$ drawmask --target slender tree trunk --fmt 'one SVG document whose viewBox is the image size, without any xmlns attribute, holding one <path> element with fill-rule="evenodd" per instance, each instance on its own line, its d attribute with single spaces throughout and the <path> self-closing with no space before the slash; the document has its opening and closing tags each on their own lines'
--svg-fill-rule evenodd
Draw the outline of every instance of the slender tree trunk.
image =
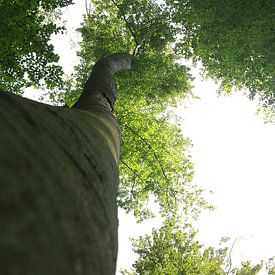
<svg viewBox="0 0 275 275">
<path fill-rule="evenodd" d="M 128 54 L 116 54 L 103 59 L 97 63 L 80 99 L 73 109 L 50 106 L 38 103 L 4 92 L 0 92 L 0 274 L 11 275 L 68 275 L 115 274 L 117 247 L 117 212 L 116 199 L 118 184 L 118 163 L 120 144 L 120 133 L 118 124 L 112 113 L 115 97 L 114 75 L 117 71 L 130 68 L 131 58 Z"/>
</svg>

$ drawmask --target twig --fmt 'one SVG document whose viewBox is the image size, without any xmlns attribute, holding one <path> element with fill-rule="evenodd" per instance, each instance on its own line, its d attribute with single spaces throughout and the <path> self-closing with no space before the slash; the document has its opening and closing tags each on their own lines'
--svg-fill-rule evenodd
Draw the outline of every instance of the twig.
<svg viewBox="0 0 275 275">
<path fill-rule="evenodd" d="M 158 163 L 164 178 L 165 178 L 166 182 L 168 183 L 169 181 L 167 177 L 162 164 L 157 155 L 152 147 L 148 142 L 146 139 L 141 136 L 134 130 L 130 127 L 126 125 L 124 126 L 129 129 L 129 130 L 140 138 L 147 146 L 152 152 L 154 156 Z"/>
<path fill-rule="evenodd" d="M 86 13 L 89 17 L 90 13 L 90 4 L 88 8 L 88 3 L 87 2 L 89 1 L 85 0 L 85 5 Z"/>
<path fill-rule="evenodd" d="M 237 240 L 237 237 L 236 237 L 232 245 L 230 250 L 229 254 L 228 258 L 229 256 L 229 267 L 227 273 L 227 275 L 229 275 L 230 272 L 232 267 L 232 259 L 231 255 L 235 244 Z"/>
<path fill-rule="evenodd" d="M 119 161 L 126 166 L 132 173 L 133 171 L 133 174 L 137 176 L 145 186 L 147 185 L 139 174 L 140 173 L 138 173 L 126 163 L 122 160 Z"/>
<path fill-rule="evenodd" d="M 142 49 L 142 44 L 147 38 L 151 33 L 151 32 L 153 29 L 153 28 L 156 24 L 157 23 L 152 23 L 148 28 L 148 29 L 144 34 L 140 40 L 138 46 L 137 44 L 133 51 L 132 55 L 135 56 L 137 56 L 139 54 L 141 47 Z"/>
</svg>

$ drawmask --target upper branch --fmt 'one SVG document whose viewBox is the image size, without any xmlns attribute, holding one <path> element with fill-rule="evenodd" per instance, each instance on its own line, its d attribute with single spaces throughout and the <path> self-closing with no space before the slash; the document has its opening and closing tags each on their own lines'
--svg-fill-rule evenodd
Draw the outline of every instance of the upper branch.
<svg viewBox="0 0 275 275">
<path fill-rule="evenodd" d="M 137 47 L 141 44 L 140 43 L 131 27 L 130 26 L 130 25 L 124 13 L 122 11 L 122 16 L 127 28 L 128 28 L 135 42 Z M 115 6 L 119 11 L 120 9 L 120 8 L 118 4 L 113 0 L 110 1 L 115 5 Z"/>
<path fill-rule="evenodd" d="M 156 153 L 155 152 L 155 151 L 145 138 L 144 138 L 140 135 L 133 129 L 129 126 L 125 125 L 126 128 L 130 130 L 133 134 L 137 135 L 146 145 L 151 151 L 153 154 L 158 163 L 164 178 L 168 185 L 169 181 L 170 183 L 169 179 L 168 179 L 166 174 L 162 163 L 159 159 Z"/>
<path fill-rule="evenodd" d="M 105 57 L 99 60 L 95 65 L 89 78 L 84 86 L 84 90 L 79 100 L 80 101 L 84 101 L 88 96 L 95 95 L 103 95 L 107 100 L 110 106 L 113 111 L 114 104 L 117 97 L 117 93 L 115 80 L 114 75 L 120 71 L 127 70 L 131 69 L 132 59 L 132 55 L 125 53 L 116 53 Z"/>
</svg>

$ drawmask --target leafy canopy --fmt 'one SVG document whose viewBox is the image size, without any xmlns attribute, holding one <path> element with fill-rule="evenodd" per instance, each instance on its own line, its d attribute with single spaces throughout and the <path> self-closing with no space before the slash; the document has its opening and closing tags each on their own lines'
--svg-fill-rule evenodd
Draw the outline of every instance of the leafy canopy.
<svg viewBox="0 0 275 275">
<path fill-rule="evenodd" d="M 168 216 L 180 209 L 187 215 L 197 216 L 202 207 L 208 207 L 201 195 L 202 191 L 191 184 L 193 169 L 189 153 L 190 141 L 184 137 L 175 122 L 175 118 L 166 111 L 167 107 L 174 105 L 181 98 L 185 98 L 191 94 L 191 87 L 190 82 L 191 76 L 187 67 L 177 62 L 177 57 L 173 52 L 170 44 L 174 39 L 172 35 L 162 38 L 160 43 L 156 32 L 167 31 L 166 16 L 166 11 L 152 1 L 135 1 L 134 5 L 129 5 L 124 1 L 93 1 L 93 8 L 85 18 L 80 31 L 83 38 L 79 54 L 81 61 L 73 77 L 75 85 L 70 86 L 65 96 L 65 101 L 70 104 L 75 97 L 80 93 L 91 69 L 96 60 L 113 52 L 126 51 L 135 53 L 134 67 L 132 71 L 117 76 L 117 84 L 119 91 L 119 96 L 116 106 L 116 115 L 121 126 L 123 143 L 121 155 L 120 170 L 121 179 L 119 191 L 118 204 L 127 211 L 132 211 L 140 221 L 154 214 L 146 206 L 147 202 L 151 199 L 158 203 L 162 214 Z"/>
<path fill-rule="evenodd" d="M 266 24 L 271 22 L 269 3 L 261 5 L 256 1 L 244 11 L 244 3 L 217 1 L 163 1 L 163 5 L 151 0 L 113 0 L 111 1 L 92 1 L 93 6 L 80 28 L 83 39 L 80 52 L 81 62 L 68 86 L 65 101 L 69 104 L 76 99 L 82 88 L 95 61 L 108 54 L 121 51 L 131 52 L 136 55 L 133 71 L 119 76 L 118 83 L 120 97 L 116 106 L 117 116 L 122 127 L 123 145 L 121 163 L 121 180 L 119 205 L 128 211 L 132 210 L 141 217 L 152 215 L 144 206 L 151 194 L 157 200 L 165 213 L 178 211 L 179 205 L 191 212 L 197 212 L 185 207 L 188 205 L 204 207 L 205 203 L 200 197 L 201 191 L 188 184 L 192 180 L 193 168 L 189 158 L 188 148 L 190 143 L 171 122 L 165 111 L 168 106 L 191 95 L 190 76 L 188 68 L 177 62 L 181 57 L 190 58 L 196 61 L 201 59 L 208 74 L 222 81 L 221 88 L 228 92 L 235 86 L 249 88 L 251 98 L 258 94 L 265 108 L 273 109 L 273 74 L 272 49 L 269 42 L 271 36 Z M 258 10 L 256 20 L 259 24 L 254 24 L 254 13 Z M 185 196 L 191 188 L 192 195 Z M 252 50 L 247 52 L 248 46 Z"/>
<path fill-rule="evenodd" d="M 119 190 L 118 205 L 128 211 L 133 211 L 140 221 L 153 215 L 146 205 L 150 199 L 158 203 L 163 216 L 168 219 L 162 229 L 153 231 L 152 237 L 147 236 L 135 241 L 135 251 L 141 256 L 135 264 L 136 271 L 142 274 L 225 274 L 227 248 L 207 248 L 203 250 L 201 245 L 194 240 L 195 231 L 187 226 L 184 230 L 170 218 L 179 215 L 197 217 L 201 209 L 208 206 L 201 195 L 202 191 L 191 183 L 194 171 L 189 152 L 190 140 L 181 133 L 175 116 L 167 110 L 180 100 L 192 96 L 190 81 L 192 77 L 188 68 L 177 61 L 181 58 L 191 59 L 195 62 L 201 60 L 207 74 L 221 81 L 221 88 L 229 94 L 234 86 L 248 88 L 250 98 L 259 97 L 265 110 L 274 111 L 274 6 L 270 0 L 234 1 L 165 0 L 160 4 L 152 0 L 94 0 L 90 11 L 85 18 L 80 29 L 83 39 L 79 54 L 80 62 L 71 78 L 66 83 L 62 82 L 62 68 L 57 65 L 58 57 L 54 52 L 49 40 L 52 34 L 62 32 L 64 28 L 57 26 L 58 8 L 72 4 L 71 0 L 15 0 L 7 2 L 0 1 L 1 14 L 0 23 L 1 36 L 0 41 L 0 88 L 20 92 L 23 88 L 31 86 L 45 86 L 51 89 L 63 87 L 65 93 L 52 93 L 58 102 L 63 101 L 70 105 L 77 99 L 94 63 L 103 56 L 116 52 L 129 52 L 135 54 L 134 69 L 118 76 L 119 98 L 116 107 L 116 115 L 121 125 L 123 141 L 120 166 L 121 182 Z M 260 267 L 247 262 L 242 264 L 241 268 L 232 270 L 233 274 L 255 274 Z M 269 270 L 275 269 L 270 265 Z"/>
<path fill-rule="evenodd" d="M 65 27 L 57 26 L 55 22 L 58 15 L 58 9 L 66 6 L 72 4 L 72 0 L 21 0 L 5 1 L 1 0 L 0 5 L 1 14 L 0 21 L 0 53 L 0 90 L 7 90 L 19 93 L 25 88 L 31 86 L 53 88 L 62 86 L 62 68 L 57 63 L 59 57 L 54 52 L 54 48 L 50 41 L 51 34 L 56 34 L 63 31 Z"/>
<path fill-rule="evenodd" d="M 269 259 L 266 263 L 262 262 L 253 265 L 250 261 L 242 262 L 240 268 L 232 268 L 231 253 L 233 246 L 228 247 L 229 238 L 222 238 L 218 248 L 210 247 L 205 247 L 195 240 L 196 233 L 192 227 L 187 225 L 183 227 L 173 219 L 168 219 L 160 229 L 153 229 L 151 235 L 146 235 L 133 241 L 134 252 L 138 254 L 138 258 L 133 265 L 133 273 L 126 270 L 121 270 L 121 274 L 136 275 L 134 274 L 145 275 L 159 275 L 163 274 L 184 275 L 182 274 L 195 275 L 199 274 L 208 275 L 256 275 L 263 267 L 267 272 L 267 274 L 274 274 L 275 269 L 274 258 Z"/>
<path fill-rule="evenodd" d="M 184 0 L 180 1 L 168 0 L 166 2 L 172 15 L 173 21 L 179 28 L 179 38 L 176 44 L 176 51 L 187 58 L 202 62 L 206 74 L 221 82 L 221 89 L 230 94 L 234 88 L 244 88 L 248 90 L 248 95 L 250 99 L 259 98 L 261 106 L 266 112 L 270 120 L 274 119 L 275 105 L 275 83 L 274 79 L 275 73 L 275 34 L 275 8 L 274 1 L 270 0 L 265 1 L 259 0 L 245 1 L 247 0 L 233 0 L 229 1 L 221 0 L 216 1 L 210 0 L 201 1 L 199 0 Z"/>
<path fill-rule="evenodd" d="M 91 1 L 93 7 L 80 30 L 85 40 L 89 39 L 92 50 L 82 48 L 81 55 L 90 56 L 90 66 L 97 59 L 111 52 L 121 51 L 138 53 L 155 51 L 161 54 L 169 47 L 172 55 L 177 58 L 182 57 L 202 62 L 206 74 L 221 82 L 221 90 L 231 93 L 233 88 L 246 88 L 251 99 L 258 98 L 263 109 L 272 121 L 274 117 L 275 99 L 274 73 L 275 46 L 274 42 L 275 24 L 273 19 L 275 15 L 275 6 L 272 0 L 254 0 L 247 2 L 246 0 L 218 1 L 208 0 L 204 1 L 196 0 L 164 0 L 160 1 L 148 0 L 121 0 L 99 1 Z M 57 65 L 58 57 L 54 52 L 49 38 L 52 34 L 60 32 L 64 29 L 55 23 L 59 8 L 72 4 L 72 0 L 23 0 L 5 1 L 1 0 L 0 5 L 1 10 L 0 27 L 1 34 L 0 43 L 1 56 L 0 61 L 0 89 L 12 90 L 18 92 L 29 86 L 45 86 L 51 89 L 56 88 L 70 89 L 61 82 L 62 71 L 61 67 Z M 71 101 L 69 94 L 66 101 Z"/>
</svg>

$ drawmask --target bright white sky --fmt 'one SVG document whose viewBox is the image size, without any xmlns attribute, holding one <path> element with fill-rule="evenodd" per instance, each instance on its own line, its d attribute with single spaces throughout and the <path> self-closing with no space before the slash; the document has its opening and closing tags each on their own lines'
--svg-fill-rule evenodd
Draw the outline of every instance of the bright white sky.
<svg viewBox="0 0 275 275">
<path fill-rule="evenodd" d="M 255 116 L 256 104 L 250 101 L 239 93 L 229 98 L 217 97 L 215 93 L 217 87 L 212 80 L 202 81 L 199 76 L 198 69 L 193 69 L 197 80 L 193 83 L 195 92 L 202 100 L 193 100 L 178 109 L 183 118 L 182 123 L 183 132 L 186 136 L 190 137 L 194 145 L 192 152 L 196 175 L 193 181 L 205 189 L 215 191 L 209 198 L 217 208 L 213 213 L 203 213 L 198 223 L 199 234 L 198 239 L 207 245 L 217 245 L 222 236 L 229 236 L 233 239 L 239 238 L 232 253 L 233 265 L 245 260 L 251 260 L 256 261 L 268 258 L 275 255 L 275 239 L 274 235 L 275 229 L 274 217 L 275 165 L 275 126 L 264 125 L 260 117 Z M 74 45 L 79 39 L 74 31 L 78 27 L 85 9 L 85 1 L 76 0 L 76 5 L 65 9 L 65 18 L 67 22 L 68 36 L 57 36 L 54 40 L 56 51 L 61 57 L 60 63 L 68 74 L 72 71 L 77 61 Z M 159 224 L 159 220 L 154 220 L 144 224 L 136 225 L 132 216 L 126 215 L 120 211 L 118 271 L 121 268 L 130 268 L 135 256 L 131 250 L 131 245 L 127 238 L 149 233 L 152 227 Z M 25 96 L 37 98 L 30 90 Z"/>
<path fill-rule="evenodd" d="M 217 243 L 222 236 L 231 236 L 233 240 L 239 238 L 232 253 L 233 264 L 248 259 L 258 261 L 275 255 L 274 193 L 275 189 L 275 126 L 264 124 L 260 117 L 255 115 L 256 103 L 250 101 L 239 92 L 231 97 L 216 97 L 215 92 L 217 87 L 212 80 L 203 81 L 198 77 L 194 84 L 194 91 L 202 98 L 189 104 L 187 109 L 181 110 L 185 119 L 182 124 L 184 133 L 190 137 L 194 145 L 192 153 L 196 173 L 195 182 L 204 188 L 214 190 L 211 200 L 217 208 L 214 212 L 203 214 L 198 224 L 200 240 L 209 245 Z"/>
<path fill-rule="evenodd" d="M 198 69 L 194 69 L 193 72 L 197 79 L 193 82 L 195 95 L 200 96 L 200 100 L 194 100 L 181 106 L 178 111 L 182 118 L 182 128 L 185 135 L 191 138 L 193 143 L 192 156 L 195 167 L 195 175 L 194 182 L 206 190 L 212 190 L 215 194 L 206 196 L 217 208 L 211 212 L 204 211 L 197 225 L 199 230 L 198 239 L 206 245 L 217 246 L 221 237 L 228 236 L 232 238 L 232 242 L 237 238 L 232 255 L 233 266 L 239 265 L 241 261 L 251 260 L 255 263 L 275 255 L 275 224 L 274 220 L 275 166 L 275 126 L 264 124 L 260 117 L 255 115 L 256 109 L 256 103 L 250 101 L 240 93 L 234 95 L 230 97 L 216 97 L 217 85 L 211 80 L 204 81 L 199 77 Z M 118 267 L 130 267 L 129 258 L 134 256 L 128 250 L 131 243 L 126 241 L 128 236 L 138 236 L 150 232 L 151 227 L 160 225 L 157 220 L 144 225 L 135 225 L 133 218 L 123 215 L 120 221 L 120 248 Z"/>
</svg>

